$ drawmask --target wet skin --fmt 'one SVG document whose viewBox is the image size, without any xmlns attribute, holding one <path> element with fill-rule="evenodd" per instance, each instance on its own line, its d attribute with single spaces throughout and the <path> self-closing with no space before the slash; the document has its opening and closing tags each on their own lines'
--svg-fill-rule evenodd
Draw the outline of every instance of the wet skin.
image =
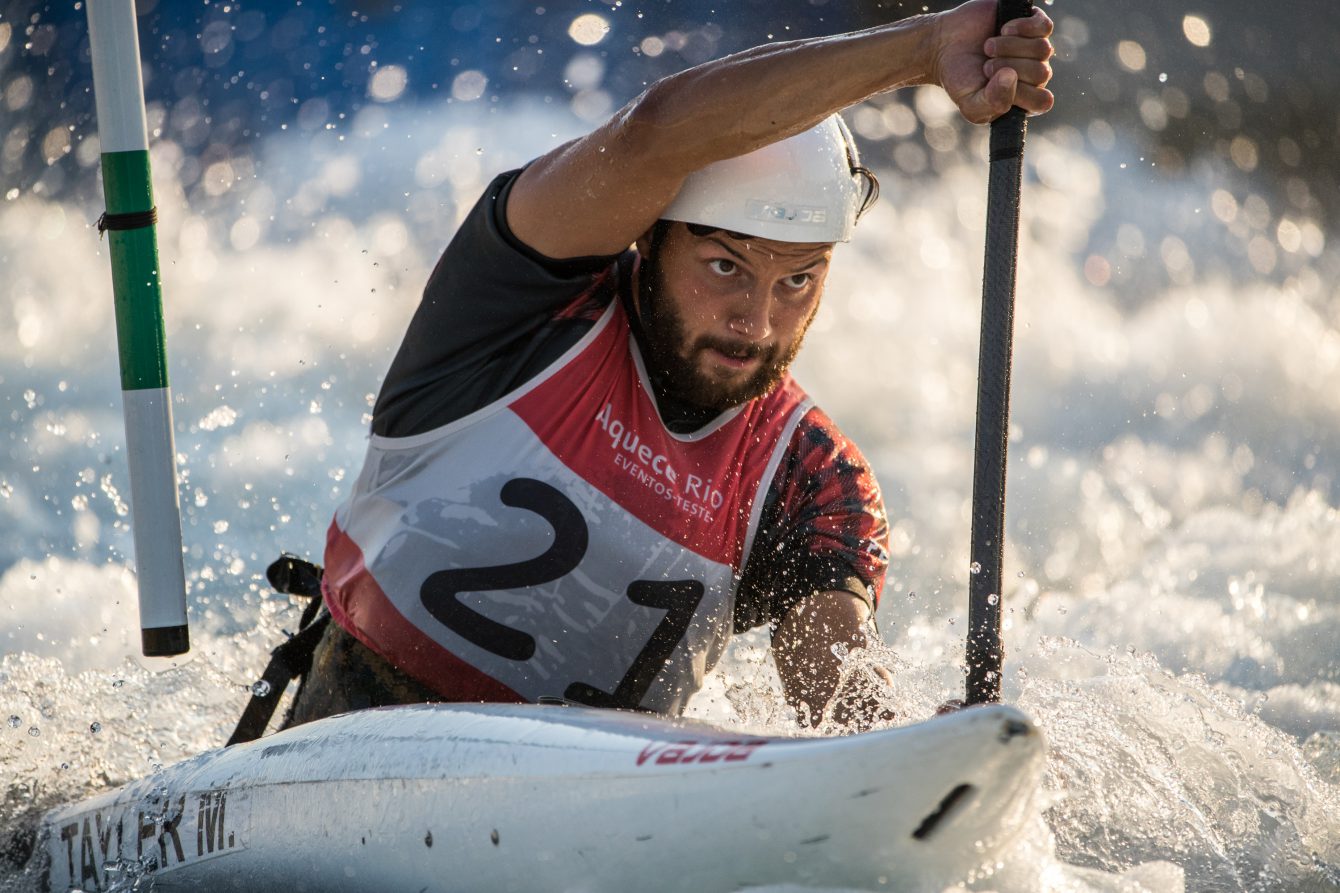
<svg viewBox="0 0 1340 893">
<path fill-rule="evenodd" d="M 788 368 L 818 307 L 833 248 L 829 243 L 790 243 L 758 238 L 739 238 L 721 230 L 697 237 L 684 224 L 674 223 L 655 251 L 654 260 L 639 269 L 638 276 L 651 276 L 653 283 L 636 282 L 638 294 L 646 296 L 638 310 L 647 334 L 651 362 L 674 395 L 698 406 L 721 408 L 738 405 L 772 390 Z M 638 241 L 639 253 L 648 258 L 653 250 L 648 236 Z"/>
</svg>

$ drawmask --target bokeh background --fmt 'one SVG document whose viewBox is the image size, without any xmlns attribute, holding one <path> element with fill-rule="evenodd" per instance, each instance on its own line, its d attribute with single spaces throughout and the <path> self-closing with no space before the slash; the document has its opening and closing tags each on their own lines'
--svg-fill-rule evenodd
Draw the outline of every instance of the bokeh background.
<svg viewBox="0 0 1340 893">
<path fill-rule="evenodd" d="M 0 525 L 0 822 L 0 888 L 32 890 L 23 834 L 43 808 L 120 783 L 224 741 L 270 649 L 296 621 L 296 607 L 267 589 L 263 568 L 282 549 L 320 559 L 326 523 L 360 465 L 371 401 L 440 248 L 490 177 L 584 131 L 664 74 L 762 42 L 867 27 L 946 4 L 665 0 L 641 2 L 140 2 L 139 7 L 177 427 L 194 653 L 171 665 L 137 658 L 130 516 L 105 245 L 91 227 L 103 207 L 83 1 L 0 0 Z M 1055 1 L 1057 110 L 1031 122 L 1023 204 L 1008 512 L 1005 695 L 1036 717 L 1052 743 L 1045 805 L 1013 864 L 963 883 L 976 890 L 1340 890 L 1340 321 L 1337 171 L 1340 25 L 1326 3 Z M 961 687 L 986 152 L 984 130 L 964 124 L 938 90 L 922 87 L 873 98 L 845 114 L 883 185 L 883 199 L 839 256 L 796 374 L 873 462 L 890 509 L 893 561 L 879 616 L 885 647 L 870 657 L 896 671 L 890 706 L 911 722 Z M 694 705 L 695 716 L 777 733 L 792 731 L 762 640 L 743 639 Z"/>
</svg>

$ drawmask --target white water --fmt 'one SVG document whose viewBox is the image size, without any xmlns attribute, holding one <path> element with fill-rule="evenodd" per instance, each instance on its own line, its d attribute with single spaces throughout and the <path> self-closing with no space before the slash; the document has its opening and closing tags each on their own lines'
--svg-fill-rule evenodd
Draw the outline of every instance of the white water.
<svg viewBox="0 0 1340 893">
<path fill-rule="evenodd" d="M 1334 477 L 1340 430 L 1340 317 L 1326 281 L 1340 256 L 1304 218 L 1249 200 L 1253 185 L 1204 167 L 1167 180 L 1118 147 L 1098 154 L 1075 131 L 1036 124 L 1030 141 L 1012 405 L 1005 694 L 1042 724 L 1051 746 L 1047 808 L 1011 860 L 963 884 L 970 890 L 1340 890 L 1340 550 Z M 212 171 L 185 196 L 176 174 L 184 153 L 164 140 L 154 155 L 195 649 L 184 662 L 144 661 L 137 652 L 126 475 L 107 258 L 90 224 L 100 210 L 18 195 L 0 204 L 0 262 L 6 272 L 0 321 L 0 412 L 7 413 L 0 462 L 0 516 L 9 534 L 0 550 L 0 839 L 45 808 L 139 776 L 225 740 L 268 651 L 298 612 L 264 584 L 264 566 L 283 549 L 319 558 L 328 517 L 360 464 L 370 402 L 438 251 L 488 178 L 578 131 L 580 123 L 534 107 L 469 115 L 460 106 L 368 111 L 343 134 L 274 135 L 254 164 Z M 893 522 L 893 568 L 878 617 L 889 649 L 875 655 L 898 679 L 888 701 L 910 721 L 961 689 L 985 167 L 975 160 L 978 136 L 959 130 L 975 151 L 934 155 L 938 172 L 907 178 L 882 157 L 884 199 L 839 257 L 796 374 L 876 465 Z M 702 717 L 784 733 L 793 728 L 775 692 L 775 677 L 756 639 L 743 640 L 692 707 Z M 1210 197 L 1219 188 L 1236 196 L 1235 212 Z M 32 875 L 18 873 L 7 887 L 29 890 Z"/>
</svg>

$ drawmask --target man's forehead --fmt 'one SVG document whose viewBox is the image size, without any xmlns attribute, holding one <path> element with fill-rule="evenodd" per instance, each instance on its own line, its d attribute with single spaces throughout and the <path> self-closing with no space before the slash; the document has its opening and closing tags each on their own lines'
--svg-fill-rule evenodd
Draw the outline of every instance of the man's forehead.
<svg viewBox="0 0 1340 893">
<path fill-rule="evenodd" d="M 716 241 L 724 247 L 746 255 L 750 255 L 774 259 L 795 261 L 806 260 L 816 261 L 831 254 L 834 243 L 805 243 L 789 242 L 718 230 L 704 237 L 694 237 Z"/>
</svg>

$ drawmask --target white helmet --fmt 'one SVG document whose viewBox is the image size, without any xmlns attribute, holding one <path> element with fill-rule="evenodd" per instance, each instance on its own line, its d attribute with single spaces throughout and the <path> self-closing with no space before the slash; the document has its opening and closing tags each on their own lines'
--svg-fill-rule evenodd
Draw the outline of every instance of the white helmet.
<svg viewBox="0 0 1340 893">
<path fill-rule="evenodd" d="M 857 219 L 878 194 L 878 184 L 870 170 L 861 166 L 852 137 L 839 115 L 834 114 L 810 129 L 738 157 L 712 163 L 688 176 L 679 192 L 660 216 L 664 219 L 704 225 L 778 241 L 810 243 L 848 241 Z"/>
</svg>

